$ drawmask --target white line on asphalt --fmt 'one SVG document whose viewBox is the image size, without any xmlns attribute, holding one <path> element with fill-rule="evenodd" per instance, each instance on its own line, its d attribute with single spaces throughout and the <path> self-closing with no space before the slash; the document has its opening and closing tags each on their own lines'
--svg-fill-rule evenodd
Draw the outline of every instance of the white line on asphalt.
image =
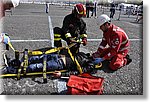
<svg viewBox="0 0 150 102">
<path fill-rule="evenodd" d="M 86 39 L 89 41 L 101 41 L 103 39 Z M 131 41 L 142 41 L 144 39 L 128 39 Z"/>
<path fill-rule="evenodd" d="M 36 40 L 11 40 L 11 42 L 50 42 L 50 39 L 38 39 Z"/>
<path fill-rule="evenodd" d="M 51 18 L 52 17 L 48 16 L 49 24 L 49 29 L 50 37 L 51 47 L 54 47 L 54 34 L 52 25 Z"/>
<path fill-rule="evenodd" d="M 35 40 L 11 40 L 11 42 L 50 42 L 52 40 L 48 39 L 39 39 Z M 89 41 L 101 41 L 103 39 L 86 39 Z M 144 39 L 128 39 L 131 41 L 142 41 Z M 52 43 L 53 43 L 53 42 L 52 41 Z"/>
</svg>

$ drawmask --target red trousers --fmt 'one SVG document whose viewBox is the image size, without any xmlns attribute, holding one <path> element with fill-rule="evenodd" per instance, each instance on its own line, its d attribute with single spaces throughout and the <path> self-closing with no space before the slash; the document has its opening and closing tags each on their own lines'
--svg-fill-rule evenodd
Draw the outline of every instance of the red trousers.
<svg viewBox="0 0 150 102">
<path fill-rule="evenodd" d="M 128 49 L 125 50 L 120 52 L 119 52 L 114 56 L 110 59 L 111 61 L 109 65 L 109 66 L 112 70 L 116 70 L 122 67 L 123 66 L 125 66 L 127 62 L 127 59 L 125 58 L 128 52 Z M 109 48 L 107 48 L 103 50 L 100 56 L 101 57 L 103 57 L 110 52 L 111 49 Z"/>
</svg>

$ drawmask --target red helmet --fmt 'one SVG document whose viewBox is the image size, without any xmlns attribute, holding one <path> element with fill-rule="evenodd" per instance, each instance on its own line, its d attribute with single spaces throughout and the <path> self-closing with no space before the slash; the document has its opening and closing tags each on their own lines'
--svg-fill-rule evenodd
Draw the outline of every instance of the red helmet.
<svg viewBox="0 0 150 102">
<path fill-rule="evenodd" d="M 76 4 L 74 7 L 74 13 L 75 13 L 83 17 L 84 16 L 86 16 L 86 9 L 84 5 L 82 4 Z"/>
</svg>

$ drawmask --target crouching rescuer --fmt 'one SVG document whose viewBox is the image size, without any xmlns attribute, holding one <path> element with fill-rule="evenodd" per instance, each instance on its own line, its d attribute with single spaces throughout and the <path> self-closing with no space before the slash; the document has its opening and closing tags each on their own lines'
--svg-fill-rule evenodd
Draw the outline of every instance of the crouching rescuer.
<svg viewBox="0 0 150 102">
<path fill-rule="evenodd" d="M 54 45 L 57 47 L 61 47 L 62 45 L 61 39 L 65 40 L 69 46 L 72 43 L 76 42 L 80 39 L 82 39 L 82 40 L 84 47 L 87 43 L 86 25 L 87 24 L 83 21 L 82 17 L 86 16 L 86 10 L 83 4 L 77 4 L 74 6 L 74 10 L 73 8 L 72 13 L 66 16 L 65 17 L 63 21 L 63 25 L 62 28 L 56 27 L 54 29 Z M 70 49 L 73 54 L 77 53 L 79 50 L 79 45 L 77 45 L 75 46 Z"/>
<path fill-rule="evenodd" d="M 129 51 L 129 44 L 130 46 L 129 40 L 127 35 L 124 31 L 124 30 L 118 27 L 113 24 L 112 25 L 110 19 L 107 15 L 103 14 L 104 15 L 99 16 L 97 20 L 98 20 L 99 26 L 100 28 L 103 32 L 103 36 L 102 41 L 99 46 L 97 51 L 92 55 L 95 59 L 94 64 L 97 64 L 104 61 L 104 60 L 108 60 L 110 61 L 109 65 L 110 69 L 115 70 L 116 70 L 128 64 L 132 61 L 129 57 L 128 53 Z M 106 48 L 106 45 L 110 46 Z"/>
</svg>

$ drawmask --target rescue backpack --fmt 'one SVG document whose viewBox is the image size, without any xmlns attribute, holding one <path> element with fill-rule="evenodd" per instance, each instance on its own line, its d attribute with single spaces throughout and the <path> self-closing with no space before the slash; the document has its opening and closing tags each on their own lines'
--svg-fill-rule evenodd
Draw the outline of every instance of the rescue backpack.
<svg viewBox="0 0 150 102">
<path fill-rule="evenodd" d="M 87 73 L 85 73 L 78 76 L 72 75 L 71 75 L 68 81 L 67 86 L 68 87 L 67 94 L 70 95 L 99 95 L 103 93 L 103 86 L 104 78 L 96 77 L 93 76 Z"/>
</svg>

